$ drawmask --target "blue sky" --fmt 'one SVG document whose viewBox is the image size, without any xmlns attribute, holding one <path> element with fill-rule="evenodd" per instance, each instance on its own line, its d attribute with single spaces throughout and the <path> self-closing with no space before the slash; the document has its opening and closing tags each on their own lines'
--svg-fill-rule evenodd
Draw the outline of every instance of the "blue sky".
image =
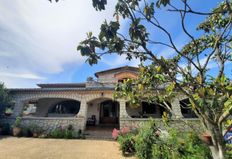
<svg viewBox="0 0 232 159">
<path fill-rule="evenodd" d="M 86 33 L 92 30 L 95 35 L 99 32 L 100 24 L 106 19 L 111 21 L 116 1 L 108 0 L 107 11 L 98 12 L 92 7 L 91 0 L 62 0 L 58 3 L 50 3 L 46 0 L 14 0 L 14 2 L 7 0 L 0 0 L 0 11 L 1 9 L 0 19 L 0 81 L 4 82 L 8 88 L 36 87 L 36 83 L 53 83 L 76 82 L 84 82 L 88 76 L 94 76 L 95 72 L 115 67 L 127 65 L 136 66 L 139 64 L 139 60 L 126 61 L 124 56 L 105 56 L 97 65 L 91 66 L 85 63 L 85 58 L 80 55 L 76 50 L 78 43 L 86 37 Z M 178 47 L 183 46 L 188 40 L 183 34 L 179 26 L 179 20 L 178 16 L 171 16 L 161 11 L 157 11 L 158 17 L 163 25 L 171 32 Z M 200 10 L 206 11 L 215 6 L 220 0 L 193 0 L 193 8 Z M 196 26 L 204 18 L 196 17 L 188 17 L 187 22 L 187 26 L 189 30 L 193 30 Z M 166 48 L 158 46 L 151 46 L 157 54 L 168 57 L 172 51 Z M 165 40 L 165 37 L 159 32 L 156 31 L 150 36 L 159 38 L 159 40 Z M 122 33 L 127 29 L 127 21 L 122 21 Z M 228 71 L 230 71 L 227 66 Z"/>
</svg>

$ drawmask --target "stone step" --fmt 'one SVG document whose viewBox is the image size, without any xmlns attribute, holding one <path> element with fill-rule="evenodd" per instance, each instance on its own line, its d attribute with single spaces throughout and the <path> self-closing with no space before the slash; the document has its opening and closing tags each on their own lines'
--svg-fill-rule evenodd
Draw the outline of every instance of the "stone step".
<svg viewBox="0 0 232 159">
<path fill-rule="evenodd" d="M 114 128 L 112 127 L 101 127 L 97 126 L 99 127 L 88 127 L 84 132 L 86 138 L 89 139 L 93 139 L 108 140 L 113 140 L 112 136 L 112 132 Z"/>
</svg>

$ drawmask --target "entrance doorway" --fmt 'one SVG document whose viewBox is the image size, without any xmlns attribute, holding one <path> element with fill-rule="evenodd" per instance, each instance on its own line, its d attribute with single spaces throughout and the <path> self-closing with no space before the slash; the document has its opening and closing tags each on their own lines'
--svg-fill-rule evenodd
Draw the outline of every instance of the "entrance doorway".
<svg viewBox="0 0 232 159">
<path fill-rule="evenodd" d="M 119 122 L 119 103 L 115 101 L 110 100 L 106 100 L 108 101 L 105 101 L 101 103 L 100 104 L 100 124 L 118 124 Z"/>
</svg>

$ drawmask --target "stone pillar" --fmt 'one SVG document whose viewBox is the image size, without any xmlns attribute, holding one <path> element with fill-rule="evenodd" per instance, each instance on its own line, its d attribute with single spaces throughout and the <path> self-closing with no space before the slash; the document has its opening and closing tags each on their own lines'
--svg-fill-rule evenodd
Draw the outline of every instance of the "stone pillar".
<svg viewBox="0 0 232 159">
<path fill-rule="evenodd" d="M 15 101 L 15 103 L 13 111 L 12 117 L 16 117 L 22 114 L 24 103 L 22 100 L 18 99 Z"/>
<path fill-rule="evenodd" d="M 177 97 L 179 96 L 175 97 L 171 103 L 172 107 L 172 109 L 175 115 L 171 116 L 174 118 L 182 118 L 183 116 L 181 112 L 180 99 Z"/>
<path fill-rule="evenodd" d="M 126 101 L 124 100 L 119 100 L 120 110 L 120 111 L 119 115 L 120 113 L 119 117 L 120 119 L 123 118 L 129 118 L 129 115 L 127 114 L 126 107 Z"/>
<path fill-rule="evenodd" d="M 86 100 L 81 100 L 80 109 L 77 115 L 77 118 L 82 118 L 83 119 L 83 123 L 81 124 L 82 126 L 81 125 L 83 131 L 86 127 L 87 113 L 88 106 Z"/>
</svg>

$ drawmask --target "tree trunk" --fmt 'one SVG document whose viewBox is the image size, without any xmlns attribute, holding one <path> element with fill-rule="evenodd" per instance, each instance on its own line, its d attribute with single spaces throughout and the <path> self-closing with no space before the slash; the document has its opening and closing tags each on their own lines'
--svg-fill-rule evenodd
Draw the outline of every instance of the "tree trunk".
<svg viewBox="0 0 232 159">
<path fill-rule="evenodd" d="M 218 148 L 214 146 L 210 146 L 210 148 L 212 155 L 213 159 L 225 159 L 225 152 L 222 147 L 218 146 L 220 147 Z"/>
<path fill-rule="evenodd" d="M 225 159 L 225 144 L 223 136 L 219 126 L 217 124 L 207 123 L 208 129 L 209 132 L 212 138 L 212 145 L 210 147 L 211 152 L 214 159 Z"/>
</svg>

